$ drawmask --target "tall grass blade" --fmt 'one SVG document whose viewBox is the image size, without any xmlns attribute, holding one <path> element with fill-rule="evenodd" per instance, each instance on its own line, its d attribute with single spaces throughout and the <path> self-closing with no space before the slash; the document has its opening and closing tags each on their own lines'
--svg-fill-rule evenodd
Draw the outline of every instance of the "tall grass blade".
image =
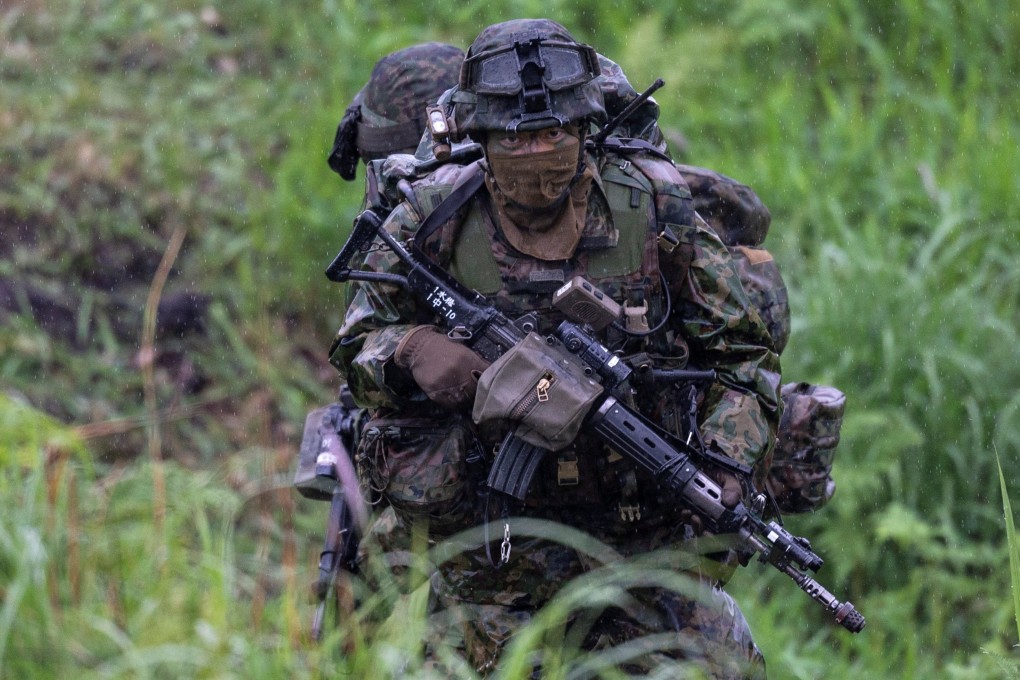
<svg viewBox="0 0 1020 680">
<path fill-rule="evenodd" d="M 1009 551 L 1010 569 L 1014 610 L 1014 616 L 1017 626 L 1018 640 L 1020 640 L 1020 544 L 1017 539 L 1016 530 L 1009 496 L 997 449 L 996 447 L 995 453 L 1002 495 L 1003 510 L 1005 517 L 1007 542 Z"/>
</svg>

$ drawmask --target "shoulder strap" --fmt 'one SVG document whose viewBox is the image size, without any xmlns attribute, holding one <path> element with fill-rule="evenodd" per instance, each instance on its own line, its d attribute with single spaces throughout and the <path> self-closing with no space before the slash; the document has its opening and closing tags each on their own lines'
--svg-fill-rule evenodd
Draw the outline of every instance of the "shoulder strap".
<svg viewBox="0 0 1020 680">
<path fill-rule="evenodd" d="M 478 165 L 466 170 L 466 176 L 436 208 L 426 216 L 413 238 L 414 244 L 420 248 L 430 236 L 444 224 L 451 219 L 458 210 L 465 205 L 480 188 L 484 181 L 484 174 Z"/>
<path fill-rule="evenodd" d="M 672 162 L 672 158 L 654 145 L 642 139 L 610 137 L 600 143 L 600 146 L 606 151 L 622 154 L 641 152 L 645 152 L 667 161 Z"/>
</svg>

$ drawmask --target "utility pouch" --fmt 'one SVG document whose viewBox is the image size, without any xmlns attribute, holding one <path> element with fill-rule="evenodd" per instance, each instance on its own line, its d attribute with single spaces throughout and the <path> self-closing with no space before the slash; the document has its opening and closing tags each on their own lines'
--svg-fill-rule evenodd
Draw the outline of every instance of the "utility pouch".
<svg viewBox="0 0 1020 680">
<path fill-rule="evenodd" d="M 332 499 L 333 491 L 338 482 L 336 476 L 316 475 L 316 459 L 329 449 L 330 438 L 338 438 L 338 424 L 343 415 L 342 406 L 337 402 L 310 412 L 307 416 L 298 455 L 298 464 L 294 477 L 294 486 L 304 498 L 328 501 Z"/>
<path fill-rule="evenodd" d="M 463 528 L 472 508 L 473 482 L 469 473 L 469 457 L 477 452 L 478 444 L 470 424 L 465 418 L 456 416 L 438 420 L 434 417 L 393 417 L 378 415 L 365 425 L 358 457 L 358 476 L 388 502 L 408 521 L 428 518 L 431 530 L 452 532 Z"/>
<path fill-rule="evenodd" d="M 814 511 L 825 505 L 834 493 L 835 483 L 831 476 L 833 460 L 839 440 L 845 405 L 845 395 L 837 388 L 804 383 L 788 383 L 780 389 L 785 408 L 779 427 L 777 442 L 768 479 L 768 485 L 783 512 L 800 513 Z"/>
<path fill-rule="evenodd" d="M 482 373 L 474 402 L 473 419 L 480 427 L 498 420 L 516 425 L 514 432 L 519 438 L 531 444 L 554 451 L 564 448 L 573 441 L 595 401 L 603 390 L 602 386 L 586 374 L 583 363 L 559 344 L 550 344 L 536 333 L 529 333 L 524 340 L 507 352 Z"/>
<path fill-rule="evenodd" d="M 766 325 L 773 340 L 774 349 L 780 355 L 786 347 L 790 334 L 791 320 L 787 288 L 772 254 L 764 248 L 745 246 L 735 246 L 729 248 L 735 266 L 744 289 Z"/>
</svg>

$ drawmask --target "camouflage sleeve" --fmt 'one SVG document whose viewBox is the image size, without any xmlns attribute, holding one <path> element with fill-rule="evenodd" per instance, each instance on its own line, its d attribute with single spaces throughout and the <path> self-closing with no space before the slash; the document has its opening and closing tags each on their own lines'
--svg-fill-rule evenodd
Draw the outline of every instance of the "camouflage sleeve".
<svg viewBox="0 0 1020 680">
<path fill-rule="evenodd" d="M 702 433 L 707 443 L 713 440 L 722 452 L 739 461 L 755 466 L 755 483 L 762 489 L 769 465 L 781 411 L 779 396 L 780 364 L 763 321 L 748 299 L 728 250 L 705 222 L 696 215 L 693 226 L 681 226 L 681 242 L 685 243 L 689 262 L 687 273 L 679 289 L 674 312 L 681 319 L 692 357 L 697 357 L 700 367 L 716 369 L 720 377 L 708 391 L 702 407 Z"/>
<path fill-rule="evenodd" d="M 396 285 L 372 282 L 350 282 L 347 287 L 345 297 L 347 307 L 345 317 L 330 351 L 330 362 L 347 381 L 356 402 L 363 407 L 398 407 L 425 397 L 406 373 L 392 363 L 393 352 L 403 337 L 415 324 L 428 322 L 415 307 L 411 298 Z M 394 254 L 377 243 L 355 267 L 366 271 L 403 273 L 403 265 Z M 419 225 L 418 216 L 408 203 L 401 203 L 387 219 L 383 227 L 400 240 L 408 238 Z"/>
</svg>

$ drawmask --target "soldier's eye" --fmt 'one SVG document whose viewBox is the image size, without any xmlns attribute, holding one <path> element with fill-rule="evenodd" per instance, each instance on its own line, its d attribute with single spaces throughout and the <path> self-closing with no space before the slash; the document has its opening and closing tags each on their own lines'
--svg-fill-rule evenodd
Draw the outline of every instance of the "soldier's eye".
<svg viewBox="0 0 1020 680">
<path fill-rule="evenodd" d="M 520 147 L 524 143 L 521 137 L 513 134 L 510 134 L 498 140 L 499 145 L 504 148 L 513 149 Z"/>
</svg>

